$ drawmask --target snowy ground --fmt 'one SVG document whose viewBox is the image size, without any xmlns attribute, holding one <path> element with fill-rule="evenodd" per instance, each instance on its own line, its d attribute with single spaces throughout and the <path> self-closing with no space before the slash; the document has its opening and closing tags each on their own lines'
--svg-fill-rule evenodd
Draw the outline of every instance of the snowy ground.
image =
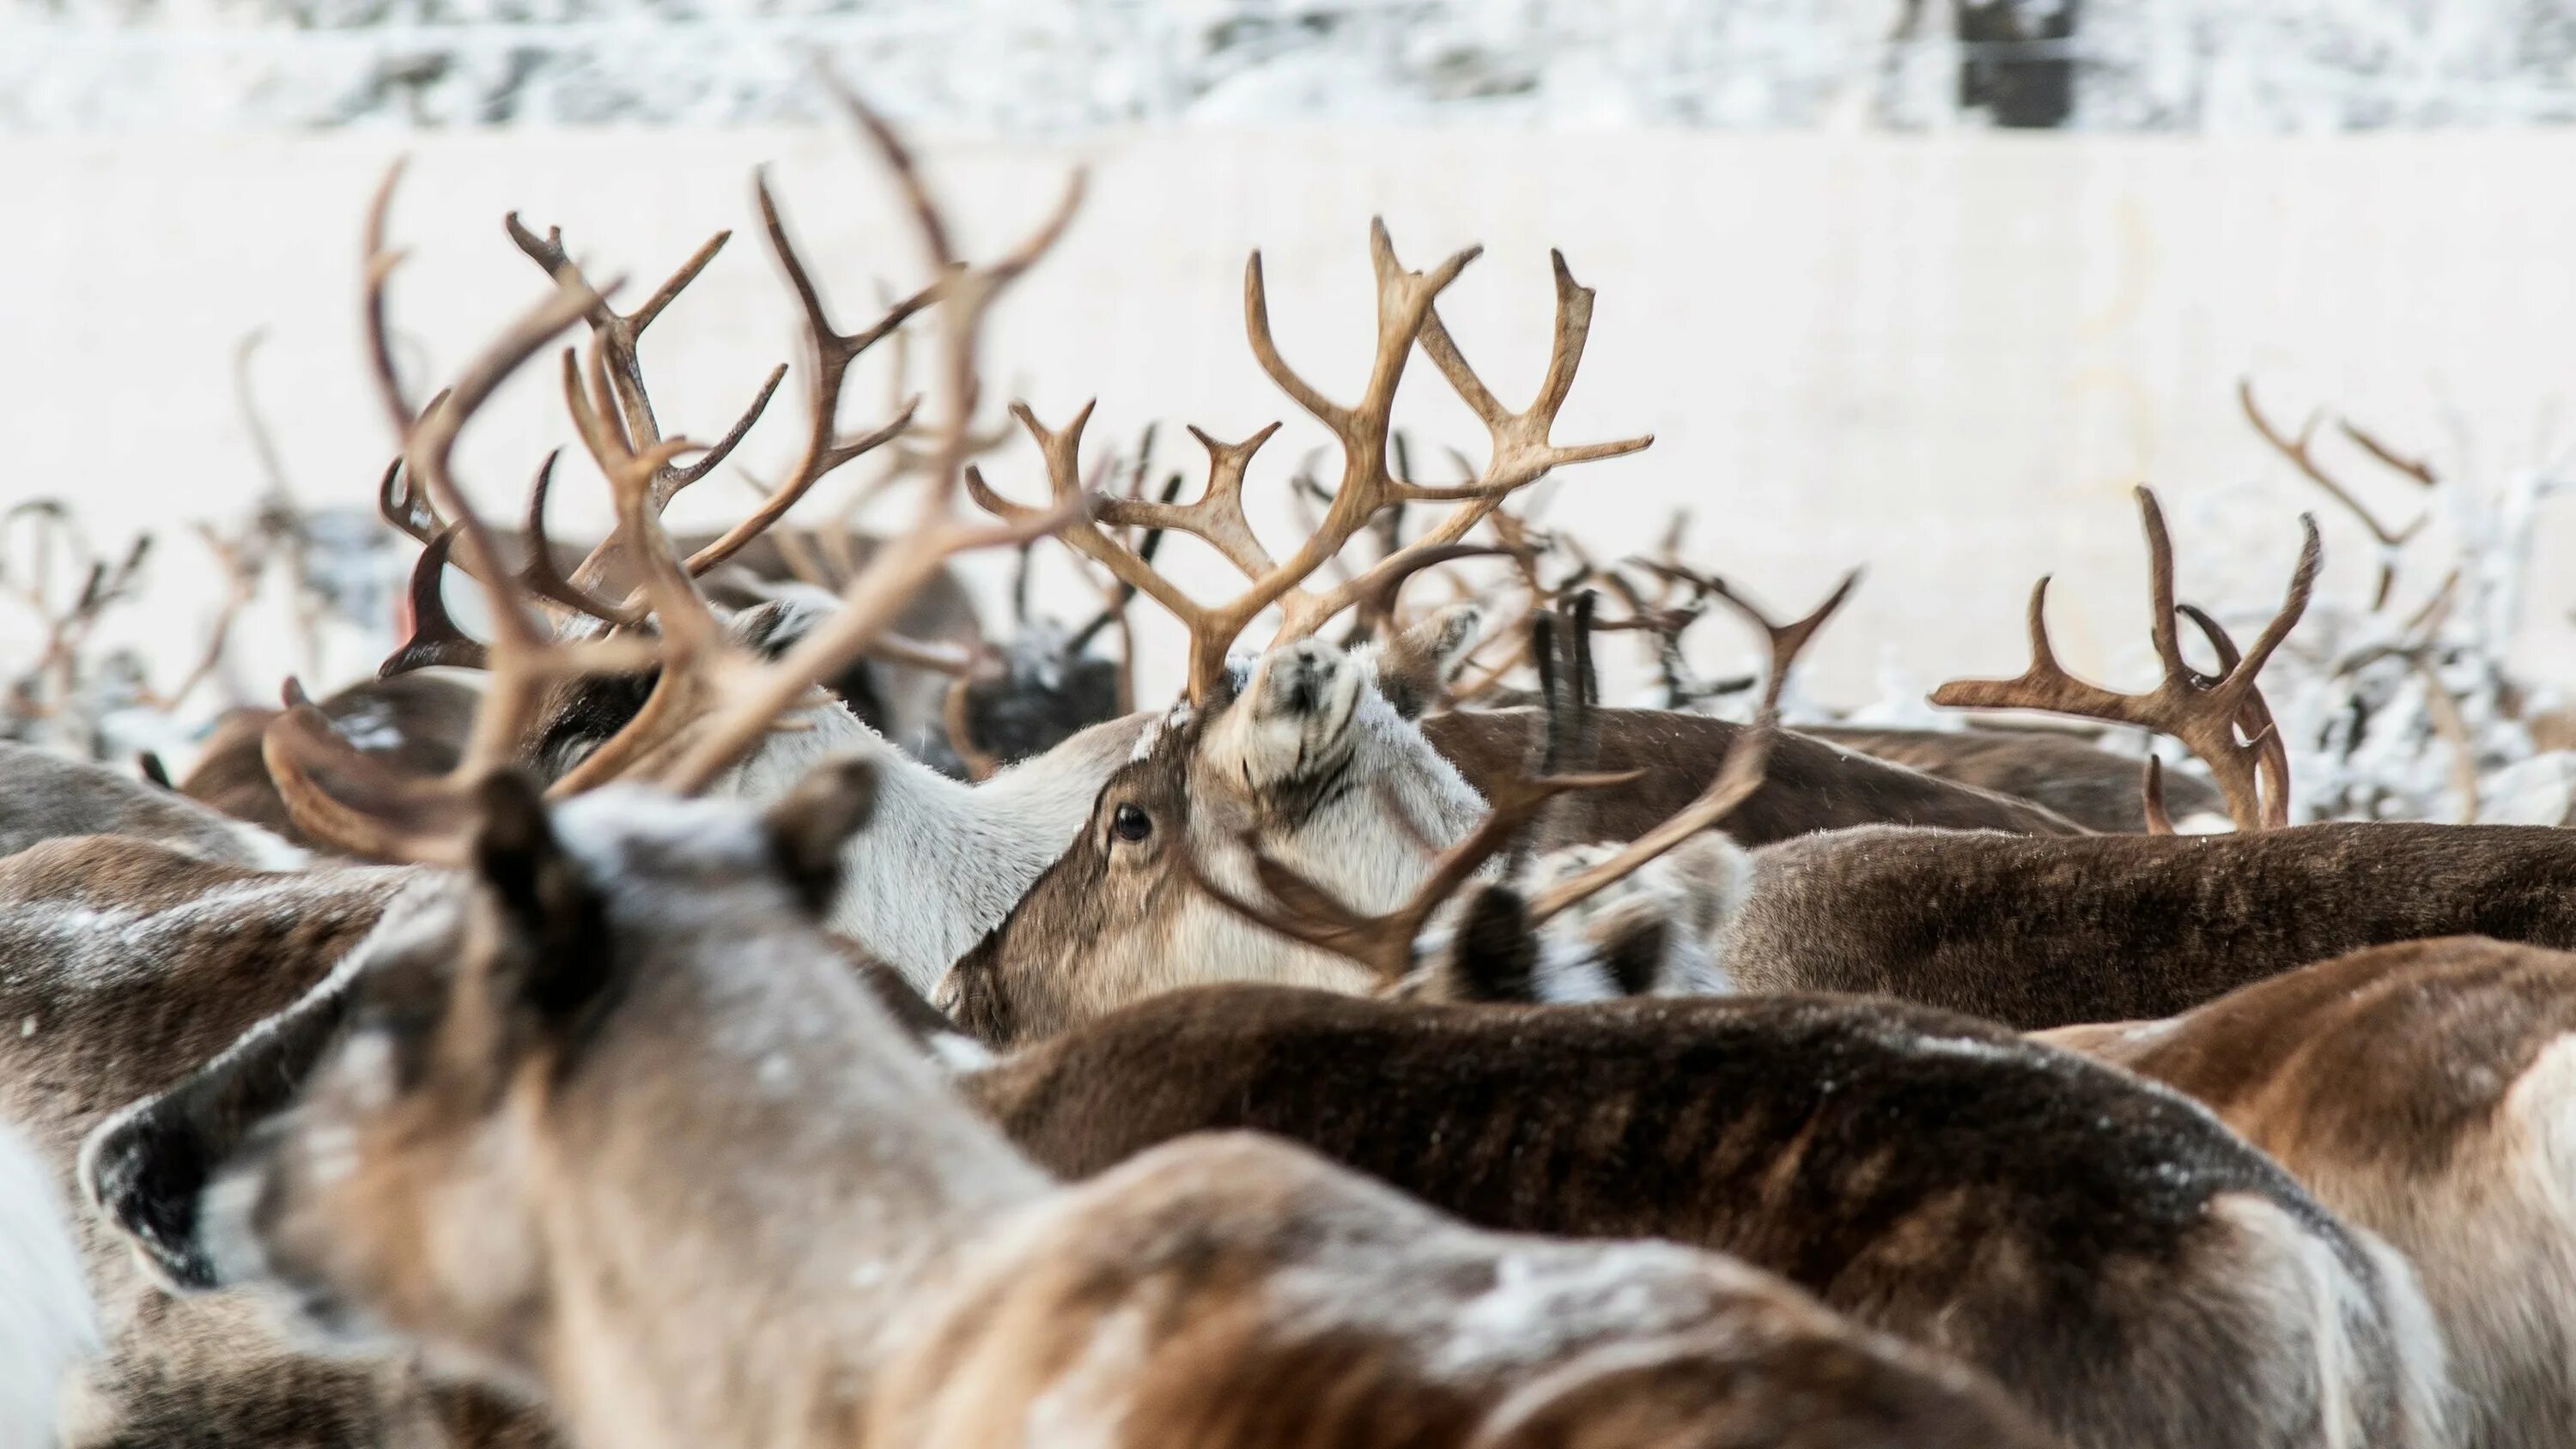
<svg viewBox="0 0 2576 1449">
<path fill-rule="evenodd" d="M 1042 137 L 1141 124 L 1351 123 L 1935 130 L 1981 123 L 1956 84 L 1961 60 L 2065 59 L 2077 69 L 2075 127 L 2238 134 L 2557 122 L 2576 117 L 2576 14 L 2564 0 L 2012 0 L 2020 36 L 2046 37 L 2061 6 L 2081 4 L 2073 39 L 1961 40 L 1949 4 L 1877 0 L 1015 0 L 7 0 L 0 56 L 0 129 L 58 132 L 215 125 L 749 124 L 810 119 L 822 109 L 801 74 L 804 53 L 822 48 L 856 69 L 898 115 L 958 130 Z"/>
</svg>

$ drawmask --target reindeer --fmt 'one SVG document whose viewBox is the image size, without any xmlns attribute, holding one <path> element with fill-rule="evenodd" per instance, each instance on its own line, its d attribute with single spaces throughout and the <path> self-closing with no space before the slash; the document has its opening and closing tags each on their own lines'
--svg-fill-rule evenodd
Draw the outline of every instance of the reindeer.
<svg viewBox="0 0 2576 1449">
<path fill-rule="evenodd" d="M 2458 936 L 2376 947 L 2272 977 L 2165 1020 L 2063 1028 L 2041 1036 L 2190 1094 L 2279 1162 L 2346 1220 L 2383 1236 L 2411 1259 L 2446 1337 L 2465 1418 L 2460 1442 L 2483 1449 L 2531 1449 L 2560 1442 L 2576 1402 L 2576 1260 L 2576 1206 L 2572 1206 L 2568 1052 L 2576 1034 L 2576 955 Z"/>
<path fill-rule="evenodd" d="M 25 745 L 0 742 L 0 858 L 53 839 L 92 835 L 120 835 L 150 840 L 188 858 L 258 870 L 293 870 L 308 863 L 308 854 L 277 835 L 106 767 Z"/>
<path fill-rule="evenodd" d="M 1598 1237 L 1655 1236 L 1720 1249 L 1790 1276 L 1842 1312 L 1980 1367 L 2069 1445 L 2444 1444 L 2442 1347 L 2404 1261 L 2366 1233 L 2346 1230 L 2273 1165 L 2182 1099 L 1960 1017 L 1897 1003 L 1806 997 L 1520 1007 L 1375 1000 L 1264 985 L 1194 987 L 1130 1005 L 960 1078 L 960 1087 L 1039 1163 L 1062 1174 L 1093 1175 L 1194 1131 L 1250 1129 L 1288 1138 L 1489 1228 Z"/>
<path fill-rule="evenodd" d="M 426 669 L 358 683 L 329 695 L 315 705 L 341 734 L 400 773 L 426 778 L 452 770 L 465 744 L 480 697 L 477 676 L 457 669 Z M 178 793 L 310 850 L 318 845 L 295 825 L 268 772 L 261 748 L 265 733 L 283 711 L 243 707 L 220 716 L 188 773 L 177 784 Z M 300 686 L 289 686 L 287 705 L 303 702 Z"/>
<path fill-rule="evenodd" d="M 1810 999 L 1480 1009 L 1245 986 L 1188 989 L 1115 1011 L 988 1067 L 915 1000 L 905 1021 L 921 1050 L 967 1068 L 958 1087 L 1046 1168 L 1086 1177 L 1193 1130 L 1248 1127 L 1290 1137 L 1487 1227 L 1600 1237 L 1659 1235 L 1748 1255 L 1876 1325 L 1980 1366 L 2070 1444 L 2440 1443 L 2441 1349 L 2402 1262 L 2365 1235 L 2347 1234 L 2266 1161 L 2181 1099 L 1972 1022 L 1904 1005 Z M 347 1040 L 365 985 L 344 973 L 296 1007 L 275 1037 L 307 1047 L 233 1052 L 99 1134 L 86 1157 L 106 1211 L 163 1256 L 205 1262 L 202 1168 L 257 1134 L 256 1113 L 306 1074 L 325 1034 Z M 1432 874 L 1454 886 L 1563 790 L 1601 776 L 1525 781 Z M 1761 768 L 1760 734 L 1689 818 L 1630 848 L 1641 857 L 1698 831 L 1749 795 Z M 1456 935 L 1485 942 L 1552 907 L 1490 888 Z M 1426 906 L 1384 934 L 1402 951 L 1430 914 Z M 2029 1322 L 2051 1322 L 2050 1353 L 2031 1352 Z M 1560 1107 L 1565 1081 L 1584 1083 L 1582 1111 Z M 2049 1264 L 2045 1277 L 1997 1271 L 1999 1264 Z"/>
<path fill-rule="evenodd" d="M 495 570 L 479 570 L 495 603 L 494 686 L 460 771 L 425 785 L 391 778 L 298 710 L 269 739 L 289 805 L 390 857 L 465 866 L 388 918 L 346 966 L 345 1024 L 291 1103 L 216 1162 L 199 1217 L 218 1272 L 293 1288 L 304 1320 L 341 1338 L 374 1326 L 426 1341 L 446 1362 L 544 1394 L 582 1441 L 608 1444 L 1060 1441 L 1085 1433 L 1131 1442 L 1911 1444 L 2044 1443 L 1988 1386 L 1955 1365 L 1846 1325 L 1785 1284 L 1725 1259 L 1662 1245 L 1566 1245 L 1477 1233 L 1292 1150 L 1244 1137 L 1186 1145 L 1094 1184 L 1059 1188 L 974 1117 L 856 983 L 817 925 L 847 841 L 869 813 L 870 761 L 838 761 L 761 813 L 736 802 L 690 802 L 883 620 L 905 585 L 956 549 L 1062 526 L 1066 509 L 995 528 L 947 519 L 936 487 L 917 533 L 852 586 L 848 608 L 777 661 L 760 661 L 679 600 L 693 585 L 667 552 L 641 546 L 661 631 L 657 704 L 588 758 L 562 804 L 498 764 L 535 721 L 542 679 L 611 662 L 621 641 L 549 642 Z M 575 417 L 605 462 L 629 538 L 651 541 L 650 477 L 666 451 L 633 452 L 609 434 L 596 370 Z M 670 1238 L 732 1245 L 704 1274 L 660 1275 L 662 1301 L 599 1313 L 617 1259 Z M 474 399 L 462 390 L 411 430 L 406 451 L 482 560 L 475 519 L 445 477 L 445 426 Z M 981 305 L 1011 272 L 952 268 L 940 229 L 923 228 L 953 288 L 942 302 L 958 377 Z M 535 1172 L 469 1167 L 470 1140 L 524 1123 Z M 1430 1321 L 1390 1322 L 1358 1283 L 1417 1280 Z M 577 314 L 578 291 L 517 328 L 519 351 Z M 118 1181 L 125 1156 L 94 1145 L 92 1184 Z M 690 1192 L 668 1191 L 673 1146 L 692 1157 Z M 1300 1381 L 1346 1389 L 1322 1408 L 1302 1403 Z M 910 183 L 892 137 L 859 113 Z M 336 1139 L 366 1158 L 330 1166 Z"/>
<path fill-rule="evenodd" d="M 2044 629 L 2044 585 L 2032 596 L 2032 668 L 2017 680 L 1944 685 L 1936 703 L 2047 708 L 2167 730 L 2186 741 L 2224 788 L 2240 833 L 2206 837 L 2107 837 L 2046 841 L 1883 828 L 1832 833 L 1741 852 L 1719 839 L 1692 841 L 1667 861 L 1666 893 L 1688 898 L 1695 949 L 1743 991 L 1869 991 L 1966 1011 L 2030 1028 L 2174 1014 L 2303 964 L 2376 944 L 2467 932 L 2551 946 L 2576 945 L 2576 857 L 2555 829 L 2341 822 L 2288 828 L 2287 756 L 2255 683 L 2256 671 L 2298 618 L 2318 562 L 2313 530 L 2283 609 L 2243 656 L 2206 615 L 2174 606 L 2171 546 L 2152 496 L 2141 491 L 2158 653 L 2166 676 L 2151 695 L 2118 695 L 2068 675 L 2056 662 Z M 2196 618 L 2222 653 L 2222 676 L 2201 676 L 2180 658 L 2176 615 Z"/>
</svg>

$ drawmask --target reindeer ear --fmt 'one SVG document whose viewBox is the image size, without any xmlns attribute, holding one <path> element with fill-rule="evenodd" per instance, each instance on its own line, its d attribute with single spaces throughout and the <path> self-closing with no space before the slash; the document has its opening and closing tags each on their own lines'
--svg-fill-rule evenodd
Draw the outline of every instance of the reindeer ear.
<svg viewBox="0 0 2576 1449">
<path fill-rule="evenodd" d="M 872 763 L 859 755 L 829 760 L 810 771 L 789 794 L 767 810 L 764 818 L 774 862 L 807 911 L 822 917 L 839 883 L 841 846 L 869 821 L 876 803 L 877 773 Z"/>
<path fill-rule="evenodd" d="M 1451 950 L 1453 978 L 1460 997 L 1470 1001 L 1502 1002 L 1535 1000 L 1536 939 L 1521 895 L 1505 885 L 1487 885 L 1476 891 L 1465 905 L 1454 936 Z"/>
<path fill-rule="evenodd" d="M 1631 996 L 1644 995 L 1656 985 L 1670 939 L 1670 923 L 1658 913 L 1645 912 L 1614 923 L 1599 944 L 1601 962 L 1620 995 Z"/>
<path fill-rule="evenodd" d="M 1379 690 L 1405 719 L 1417 719 L 1445 695 L 1445 686 L 1463 666 L 1482 633 L 1482 610 L 1474 605 L 1457 603 L 1401 631 L 1380 650 L 1377 667 Z"/>
<path fill-rule="evenodd" d="M 478 791 L 479 825 L 473 848 L 474 868 L 522 950 L 512 953 L 510 988 L 519 1000 L 549 1019 L 565 1018 L 589 1004 L 607 983 L 612 955 L 604 905 L 576 862 L 553 833 L 540 786 L 530 774 L 512 768 L 487 776 Z"/>
</svg>

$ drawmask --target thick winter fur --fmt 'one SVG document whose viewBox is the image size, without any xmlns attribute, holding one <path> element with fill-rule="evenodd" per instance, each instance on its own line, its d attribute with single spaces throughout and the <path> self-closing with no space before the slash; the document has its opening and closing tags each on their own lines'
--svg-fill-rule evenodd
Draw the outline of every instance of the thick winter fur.
<svg viewBox="0 0 2576 1449">
<path fill-rule="evenodd" d="M 1210 979 L 1269 980 L 1360 992 L 1375 983 L 1352 963 L 1252 925 L 1196 887 L 1184 860 L 1241 893 L 1254 894 L 1246 837 L 1360 910 L 1384 911 L 1401 903 L 1427 871 L 1426 843 L 1444 844 L 1465 834 L 1484 813 L 1484 802 L 1374 687 L 1370 659 L 1309 640 L 1263 654 L 1238 693 L 1199 713 L 1181 706 L 1138 742 L 1134 759 L 1109 778 L 1079 835 L 987 937 L 949 971 L 936 999 L 969 1030 L 996 1043 L 1033 1039 L 1155 992 Z"/>
<path fill-rule="evenodd" d="M 2045 836 L 2083 834 L 2077 823 L 2024 799 L 1944 779 L 1794 732 L 1785 732 L 1772 747 L 1762 785 L 1715 828 L 1743 844 L 1756 845 L 1824 830 L 1874 824 L 1898 824 Z M 1698 797 L 1717 773 L 1742 725 L 1701 715 L 1659 710 L 1596 710 L 1601 742 L 1594 769 L 1609 772 L 1644 770 L 1645 778 L 1630 786 L 1573 797 L 1564 815 L 1563 840 L 1632 840 Z M 1546 724 L 1540 710 L 1518 709 L 1434 714 L 1421 721 L 1422 734 L 1480 791 L 1497 778 L 1526 774 Z"/>
<path fill-rule="evenodd" d="M 2576 834 L 2550 827 L 2326 823 L 2249 834 L 2037 840 L 1992 834 L 1879 828 L 1843 831 L 1775 844 L 1754 852 L 1751 891 L 1716 939 L 1713 951 L 1740 990 L 1756 992 L 1824 990 L 1884 994 L 1988 1017 L 2026 1029 L 2175 1014 L 2286 970 L 2370 946 L 2440 935 L 2477 934 L 2553 947 L 2576 947 Z"/>
<path fill-rule="evenodd" d="M 2448 1342 L 2462 1405 L 2462 1442 L 2483 1449 L 2533 1449 L 2565 1443 L 2576 1418 L 2576 955 L 2479 939 L 2437 939 L 2381 947 L 2318 963 L 2239 990 L 2178 1018 L 2049 1032 L 2057 1040 L 2194 1095 L 2280 1162 L 2345 1219 L 2374 1231 L 2412 1259 Z"/>
<path fill-rule="evenodd" d="M 2146 831 L 2140 762 L 2054 731 L 1978 729 L 1948 731 L 1821 726 L 1800 728 L 1801 734 L 1937 777 L 2033 802 L 2098 833 L 2135 833 Z M 2168 812 L 2177 820 L 2197 815 L 2227 816 L 2224 798 L 2214 786 L 2195 776 L 2168 770 L 2163 782 Z"/>
<path fill-rule="evenodd" d="M 2073 1446 L 2439 1445 L 2443 1358 L 2407 1268 L 2372 1238 L 2343 1228 L 2280 1170 L 2183 1097 L 1962 1017 L 1891 1003 L 1822 997 L 1634 1002 L 1542 1008 L 1418 1004 L 1229 985 L 1166 994 L 1077 1028 L 961 1079 L 962 1088 L 1043 1166 L 1082 1176 L 1194 1131 L 1247 1128 L 1289 1138 L 1488 1228 L 1595 1237 L 1655 1236 L 1721 1249 L 1789 1276 L 1851 1316 L 1980 1365 Z"/>
<path fill-rule="evenodd" d="M 774 733 L 715 783 L 713 790 L 761 805 L 779 799 L 823 759 L 846 755 L 868 759 L 880 783 L 872 826 L 845 853 L 830 928 L 859 942 L 927 994 L 951 964 L 998 924 L 1074 839 L 1106 779 L 1128 760 L 1149 717 L 1129 716 L 1081 730 L 1049 752 L 972 785 L 924 764 L 839 707 L 824 705 L 796 716 L 803 728 Z M 560 776 L 632 718 L 650 692 L 650 678 L 606 677 L 587 681 L 557 701 L 534 746 L 532 764 L 544 779 Z M 776 605 L 739 616 L 733 625 L 749 647 L 767 650 L 791 641 L 813 622 L 794 608 Z"/>
<path fill-rule="evenodd" d="M 461 756 L 481 700 L 480 677 L 469 671 L 437 668 L 354 684 L 317 702 L 334 729 L 353 746 L 406 777 L 429 779 L 450 771 Z M 223 715 L 179 789 L 182 794 L 309 849 L 320 848 L 294 824 L 268 772 L 262 753 L 262 737 L 278 710 L 244 708 Z"/>
<path fill-rule="evenodd" d="M 109 836 L 54 840 L 0 860 L 0 1119 L 17 1123 L 67 1193 L 82 1137 L 134 1099 L 167 1086 L 297 999 L 374 928 L 385 904 L 417 878 L 415 872 L 354 868 L 272 875 L 209 863 L 152 843 Z M 152 1268 L 96 1213 L 77 1219 L 90 1290 L 98 1304 L 109 1355 L 87 1371 L 67 1442 L 80 1445 L 184 1446 L 283 1443 L 356 1446 L 400 1441 L 399 1424 L 471 1425 L 499 1419 L 476 1395 L 425 1392 L 398 1364 L 310 1361 L 287 1349 L 238 1293 L 174 1301 L 158 1286 L 186 1265 Z M 502 1435 L 417 1441 L 498 1444 L 533 1442 Z"/>
<path fill-rule="evenodd" d="M 735 803 L 678 802 L 613 787 L 553 809 L 491 790 L 477 882 L 448 927 L 390 943 L 356 974 L 349 1024 L 294 1103 L 220 1169 L 204 1209 L 219 1264 L 277 1287 L 311 1326 L 340 1339 L 395 1334 L 428 1342 L 443 1361 L 544 1392 L 580 1443 L 601 1445 L 1380 1444 L 2024 1445 L 2038 1440 L 1973 1374 L 1843 1323 L 1768 1275 L 1678 1246 L 1560 1244 L 1474 1231 L 1291 1148 L 1243 1135 L 1173 1144 L 1080 1186 L 1059 1188 L 973 1113 L 805 919 L 777 859 L 818 835 L 806 812 L 835 810 L 846 772 L 755 817 Z"/>
<path fill-rule="evenodd" d="M 86 835 L 122 835 L 150 841 L 192 859 L 253 869 L 288 870 L 306 863 L 306 854 L 283 839 L 152 784 L 93 763 L 30 746 L 0 741 L 0 857 L 12 855 L 44 841 Z"/>
<path fill-rule="evenodd" d="M 61 1404 L 72 1367 L 99 1352 L 96 1317 L 53 1173 L 16 1134 L 0 1126 L 0 1449 L 49 1449 L 57 1443 Z"/>
</svg>

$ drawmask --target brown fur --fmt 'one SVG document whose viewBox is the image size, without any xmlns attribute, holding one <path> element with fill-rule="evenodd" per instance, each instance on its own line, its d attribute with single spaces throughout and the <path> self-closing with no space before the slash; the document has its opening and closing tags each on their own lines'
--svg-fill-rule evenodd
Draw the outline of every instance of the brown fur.
<svg viewBox="0 0 2576 1449">
<path fill-rule="evenodd" d="M 1775 742 L 1762 786 L 1716 827 L 1742 844 L 1757 845 L 1823 830 L 1870 824 L 1899 824 L 2046 836 L 2081 835 L 2082 826 L 2027 800 L 1930 775 L 1790 731 Z M 1647 772 L 1635 784 L 1573 797 L 1562 828 L 1565 840 L 1633 840 L 1701 795 L 1744 726 L 1706 716 L 1661 710 L 1597 710 L 1601 746 L 1591 770 Z M 1483 794 L 1496 778 L 1526 774 L 1546 722 L 1536 710 L 1456 711 L 1422 719 L 1423 734 Z"/>
<path fill-rule="evenodd" d="M 1034 1040 L 1158 991 L 1219 980 L 1251 979 L 1360 992 L 1382 984 L 1344 959 L 1319 952 L 1280 953 L 1274 939 L 1228 916 L 1214 929 L 1206 917 L 1223 914 L 1194 885 L 1181 857 L 1192 852 L 1203 870 L 1248 829 L 1276 856 L 1278 839 L 1302 827 L 1315 801 L 1370 800 L 1380 785 L 1359 757 L 1316 769 L 1315 778 L 1246 803 L 1227 771 L 1205 767 L 1205 739 L 1235 702 L 1169 722 L 1103 786 L 1085 828 L 996 928 L 955 963 L 937 988 L 939 1002 L 964 1028 L 986 1040 L 1004 1044 Z M 1794 837 L 1854 818 L 1885 820 L 1915 812 L 2036 831 L 2081 833 L 2043 810 L 1785 735 L 1775 746 L 1764 784 L 1718 827 L 1756 839 Z M 1738 727 L 1706 717 L 1651 711 L 1604 711 L 1600 770 L 1645 772 L 1635 784 L 1564 797 L 1551 828 L 1571 838 L 1630 839 L 1703 791 Z M 1379 749 L 1389 774 L 1408 769 L 1424 738 L 1475 787 L 1481 770 L 1527 771 L 1543 716 L 1525 711 L 1432 716 L 1407 743 Z M 1399 833 L 1383 800 L 1374 819 L 1307 848 L 1349 875 L 1346 856 L 1374 849 L 1383 863 L 1367 887 L 1396 897 L 1370 906 L 1386 909 L 1411 888 L 1398 872 L 1425 868 L 1419 840 Z M 1128 841 L 1116 832 L 1120 813 L 1133 810 L 1151 821 L 1151 835 Z M 1413 728 L 1397 719 L 1380 718 L 1387 737 Z M 1416 817 L 1412 828 L 1436 842 L 1440 834 Z"/>
<path fill-rule="evenodd" d="M 1749 899 L 1717 933 L 1721 964 L 1741 989 L 1760 992 L 1823 990 L 1881 994 L 1958 1010 L 2028 1029 L 2177 1013 L 2300 965 L 2377 944 L 2466 932 L 2560 948 L 2576 947 L 2576 836 L 2555 828 L 2384 823 L 2329 823 L 2247 834 L 2035 840 L 1988 834 L 1885 829 L 1845 831 L 1781 843 L 1756 852 Z"/>
<path fill-rule="evenodd" d="M 2308 1366 L 2294 1331 L 2246 1317 L 2237 1286 L 2279 1259 L 2246 1256 L 2229 1203 L 2262 1202 L 2332 1254 L 2380 1306 L 2347 1390 L 2375 1403 L 2367 1443 L 2439 1442 L 2398 1383 L 2405 1371 L 2439 1375 L 2439 1364 L 2406 1364 L 2405 1324 L 2422 1309 L 2396 1260 L 2345 1231 L 2274 1166 L 2189 1104 L 1977 1022 L 1904 1005 L 1823 998 L 1709 999 L 1543 1008 L 1437 1006 L 1238 985 L 1175 991 L 1082 1026 L 960 1080 L 965 1092 L 1045 1167 L 1082 1176 L 1194 1131 L 1250 1128 L 1292 1139 L 1486 1227 L 1553 1234 L 1663 1237 L 1720 1249 L 1788 1275 L 1846 1313 L 1980 1365 L 2073 1445 L 2186 1446 L 2312 1442 L 2295 1407 Z"/>
<path fill-rule="evenodd" d="M 49 841 L 0 861 L 0 1117 L 22 1129 L 70 1186 L 77 1147 L 92 1127 L 136 1097 L 165 1087 L 228 1046 L 254 1023 L 294 1002 L 367 932 L 409 872 L 353 869 L 305 875 L 270 875 L 204 862 L 145 841 L 99 836 Z M 111 1351 L 89 1376 L 73 1445 L 194 1446 L 283 1443 L 356 1448 L 393 1442 L 397 1426 L 431 1426 L 458 1445 L 509 1446 L 530 1442 L 536 1429 L 472 1393 L 425 1389 L 391 1364 L 307 1359 L 286 1349 L 239 1295 L 171 1300 L 138 1270 L 128 1245 L 94 1214 L 76 1223 Z"/>
<path fill-rule="evenodd" d="M 2009 1407 L 1964 1370 L 1848 1326 L 1765 1274 L 1674 1246 L 1565 1244 L 1479 1233 L 1293 1149 L 1245 1135 L 1174 1144 L 1070 1189 L 1051 1184 L 956 1099 L 808 923 L 771 860 L 814 834 L 784 819 L 815 804 L 800 790 L 753 835 L 740 808 L 590 797 L 554 811 L 492 794 L 477 889 L 448 914 L 416 916 L 352 977 L 351 1022 L 290 1108 L 223 1167 L 207 1197 L 217 1258 L 293 1292 L 315 1327 L 412 1334 L 449 1362 L 543 1389 L 585 1444 L 751 1445 L 1668 1443 L 1675 1420 L 1713 1445 L 1859 1445 L 2037 1445 Z M 614 859 L 620 874 L 594 881 L 582 862 Z"/>
<path fill-rule="evenodd" d="M 256 867 L 281 865 L 289 853 L 282 842 L 263 841 L 231 819 L 171 791 L 93 763 L 24 745 L 0 741 L 0 858 L 48 840 L 87 835 L 121 835 L 152 841 L 182 855 L 217 864 Z"/>
<path fill-rule="evenodd" d="M 414 673 L 352 685 L 318 702 L 340 732 L 370 742 L 360 747 L 385 766 L 408 778 L 431 779 L 454 769 L 469 735 L 481 694 L 470 686 L 434 674 Z M 263 733 L 281 712 L 271 709 L 242 708 L 224 714 L 179 788 L 181 793 L 238 819 L 256 824 L 309 849 L 326 849 L 295 826 L 270 776 L 261 752 Z"/>
<path fill-rule="evenodd" d="M 2480 939 L 2450 938 L 2381 946 L 2277 975 L 2170 1020 L 2072 1028 L 2045 1035 L 2196 1096 L 2300 1179 L 2340 1215 L 2383 1236 L 2412 1258 L 2448 1338 L 2465 1409 L 2463 1443 L 2479 1449 L 2535 1449 L 2564 1442 L 2576 1414 L 2576 1126 L 2576 1076 L 2568 1071 L 2576 1040 L 2576 955 Z"/>
<path fill-rule="evenodd" d="M 1957 731 L 1805 726 L 1798 733 L 1941 778 L 2035 803 L 2095 832 L 2138 834 L 2147 830 L 2141 786 L 2141 762 L 2055 731 L 1975 729 Z M 2167 806 L 2176 819 L 2196 814 L 2227 816 L 2225 800 L 2215 787 L 2194 776 L 2169 771 L 2163 779 Z"/>
</svg>

